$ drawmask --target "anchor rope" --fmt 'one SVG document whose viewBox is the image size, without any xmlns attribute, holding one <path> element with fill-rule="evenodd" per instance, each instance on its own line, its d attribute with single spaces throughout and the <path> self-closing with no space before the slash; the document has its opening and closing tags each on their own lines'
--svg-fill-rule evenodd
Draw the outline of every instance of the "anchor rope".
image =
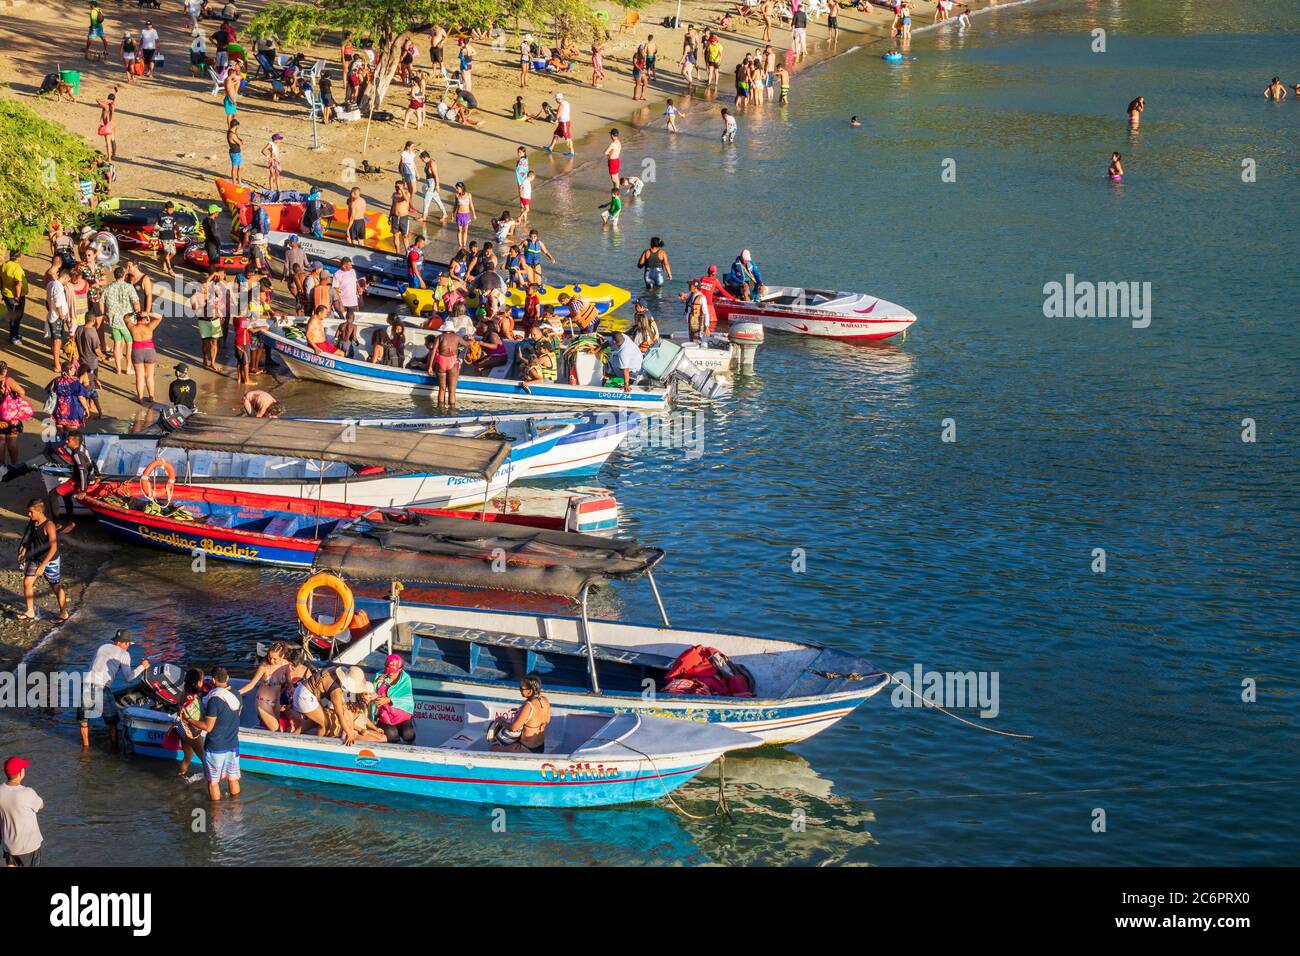
<svg viewBox="0 0 1300 956">
<path fill-rule="evenodd" d="M 891 674 L 885 674 L 889 681 L 897 684 L 922 703 L 923 707 L 933 708 L 958 721 L 979 730 L 993 734 L 1020 739 L 1033 739 L 1032 735 L 1020 734 L 986 727 L 959 716 L 940 706 L 926 700 L 906 684 L 900 681 Z"/>
<path fill-rule="evenodd" d="M 676 800 L 664 782 L 663 775 L 653 758 L 648 754 L 634 747 L 619 739 L 593 737 L 592 739 L 617 744 L 643 757 L 649 761 L 657 779 L 664 791 L 664 795 L 675 808 L 686 817 L 695 820 L 706 820 L 706 816 L 693 814 L 683 808 Z M 725 759 L 725 752 L 719 756 L 720 774 L 719 782 L 720 802 L 715 808 L 714 815 L 719 816 L 724 809 L 729 818 L 730 811 L 726 804 L 724 786 L 726 781 L 722 770 Z"/>
</svg>

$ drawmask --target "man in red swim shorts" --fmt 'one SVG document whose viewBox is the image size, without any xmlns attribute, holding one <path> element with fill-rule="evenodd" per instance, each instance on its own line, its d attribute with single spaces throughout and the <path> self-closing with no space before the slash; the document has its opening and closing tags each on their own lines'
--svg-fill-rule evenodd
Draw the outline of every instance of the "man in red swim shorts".
<svg viewBox="0 0 1300 956">
<path fill-rule="evenodd" d="M 573 156 L 573 144 L 571 132 L 571 106 L 565 99 L 562 93 L 556 93 L 557 111 L 557 125 L 550 143 L 546 148 L 547 153 L 553 151 L 556 141 L 561 139 L 565 142 L 567 149 L 566 156 Z"/>
<path fill-rule="evenodd" d="M 614 189 L 619 187 L 619 175 L 621 164 L 621 154 L 622 146 L 617 129 L 611 129 L 610 134 L 610 142 L 603 154 L 607 159 L 608 170 Z"/>
</svg>

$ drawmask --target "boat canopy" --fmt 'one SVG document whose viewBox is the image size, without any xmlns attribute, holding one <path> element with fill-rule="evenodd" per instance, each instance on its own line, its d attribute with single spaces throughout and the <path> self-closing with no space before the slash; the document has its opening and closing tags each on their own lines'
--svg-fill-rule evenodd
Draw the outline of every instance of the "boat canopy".
<svg viewBox="0 0 1300 956">
<path fill-rule="evenodd" d="M 575 596 L 586 586 L 607 579 L 629 580 L 649 571 L 665 556 L 661 549 L 643 546 L 639 542 L 505 524 L 486 527 L 483 523 L 438 516 L 414 515 L 410 524 L 360 520 L 329 535 L 316 553 L 314 568 L 365 578 L 392 579 L 415 583 L 451 583 L 464 586 Z"/>
<path fill-rule="evenodd" d="M 395 472 L 440 474 L 490 479 L 509 456 L 510 445 L 506 441 L 482 438 L 466 438 L 337 423 L 310 422 L 271 418 L 229 417 L 196 414 L 187 419 L 183 427 L 162 437 L 158 447 L 217 450 L 258 455 L 292 456 L 320 460 L 338 461 L 364 466 L 379 466 Z"/>
</svg>

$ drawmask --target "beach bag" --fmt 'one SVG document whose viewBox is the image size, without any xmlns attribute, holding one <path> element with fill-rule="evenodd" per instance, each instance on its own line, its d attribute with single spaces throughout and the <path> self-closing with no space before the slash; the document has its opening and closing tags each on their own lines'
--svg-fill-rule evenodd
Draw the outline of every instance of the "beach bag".
<svg viewBox="0 0 1300 956">
<path fill-rule="evenodd" d="M 33 417 L 34 413 L 30 403 L 24 398 L 14 393 L 8 393 L 0 402 L 0 420 L 11 422 L 23 421 Z"/>
<path fill-rule="evenodd" d="M 666 684 L 664 690 L 669 693 L 704 694 L 733 697 L 753 697 L 753 679 L 748 670 L 732 661 L 718 649 L 696 644 L 682 653 L 670 666 L 665 676 Z"/>
<path fill-rule="evenodd" d="M 56 393 L 51 390 L 43 406 L 43 411 L 47 414 L 52 414 L 56 409 L 58 402 L 58 397 Z"/>
</svg>

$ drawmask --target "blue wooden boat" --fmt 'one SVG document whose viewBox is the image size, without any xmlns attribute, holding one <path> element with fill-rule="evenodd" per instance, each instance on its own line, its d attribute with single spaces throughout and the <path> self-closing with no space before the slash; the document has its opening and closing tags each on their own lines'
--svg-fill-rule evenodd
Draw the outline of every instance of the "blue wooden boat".
<svg viewBox="0 0 1300 956">
<path fill-rule="evenodd" d="M 345 567 L 352 576 L 386 579 L 398 570 L 407 581 L 574 596 L 588 579 L 636 574 L 661 557 L 663 552 L 567 530 L 586 521 L 601 526 L 614 499 L 602 493 L 587 495 L 558 493 L 565 506 L 561 514 L 410 508 L 392 510 L 183 485 L 172 487 L 173 501 L 164 507 L 144 493 L 138 481 L 98 481 L 79 497 L 106 531 L 139 545 L 241 563 L 271 565 L 301 569 Z"/>
<path fill-rule="evenodd" d="M 264 330 L 261 334 L 264 341 L 297 377 L 360 390 L 402 395 L 436 395 L 438 378 L 421 370 L 384 365 L 346 357 L 339 353 L 317 352 L 302 338 L 289 338 L 282 330 Z M 460 374 L 457 385 L 457 398 L 470 401 L 519 402 L 577 407 L 605 406 L 655 411 L 665 408 L 670 400 L 675 385 L 649 387 L 637 385 L 627 392 L 600 384 L 568 384 L 560 381 L 533 383 L 525 388 L 521 382 L 504 377 L 509 362 L 492 371 L 501 373 L 485 376 Z M 506 348 L 512 351 L 518 343 L 506 342 Z M 412 346 L 412 353 L 418 355 L 424 348 Z M 599 361 L 593 375 L 599 381 Z M 327 322 L 327 334 L 333 327 Z"/>
<path fill-rule="evenodd" d="M 416 716 L 416 744 L 366 743 L 347 746 L 339 740 L 263 730 L 251 702 L 242 708 L 239 747 L 241 769 L 245 772 L 487 805 L 573 808 L 655 801 L 681 786 L 727 752 L 761 746 L 760 738 L 711 724 L 690 724 L 631 713 L 615 715 L 576 714 L 554 715 L 547 730 L 543 754 L 492 752 L 485 732 L 494 714 L 483 702 L 469 701 L 455 712 Z M 178 760 L 180 752 L 168 746 L 168 732 L 176 723 L 173 708 L 160 702 L 123 695 L 118 703 L 128 745 L 139 756 Z"/>
</svg>

